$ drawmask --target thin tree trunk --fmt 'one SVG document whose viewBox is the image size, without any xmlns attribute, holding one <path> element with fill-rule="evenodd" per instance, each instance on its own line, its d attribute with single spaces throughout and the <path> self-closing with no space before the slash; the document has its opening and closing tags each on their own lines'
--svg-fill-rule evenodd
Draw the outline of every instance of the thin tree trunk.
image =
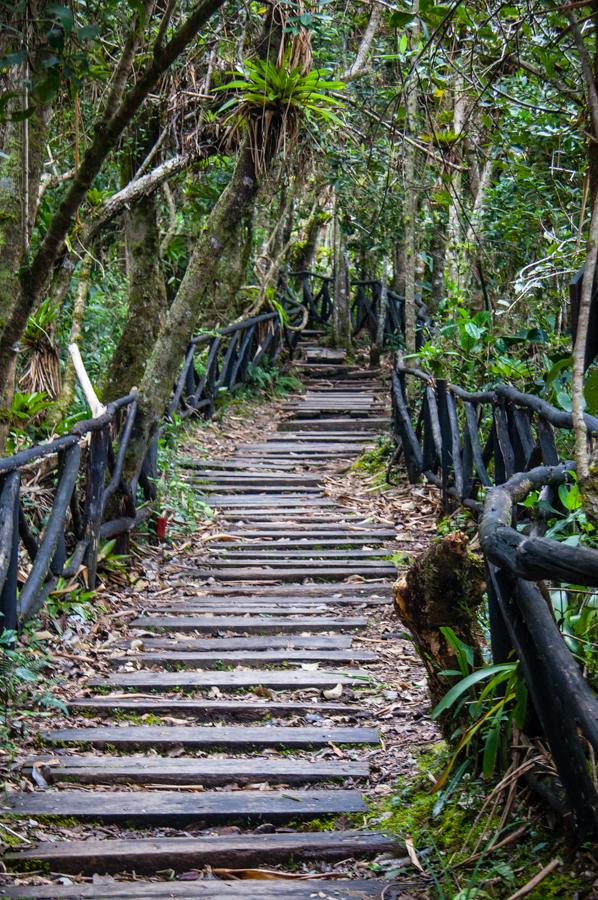
<svg viewBox="0 0 598 900">
<path fill-rule="evenodd" d="M 403 215 L 404 229 L 404 273 L 405 343 L 406 350 L 409 355 L 415 354 L 416 346 L 416 309 L 415 305 L 416 285 L 416 227 L 417 205 L 416 172 L 416 149 L 412 141 L 406 141 L 404 151 L 404 188 L 405 194 Z M 414 72 L 406 86 L 406 121 L 405 125 L 406 135 L 411 138 L 417 133 L 418 92 L 416 76 Z M 419 0 L 414 0 L 412 7 L 414 15 L 412 34 L 412 44 L 417 45 L 420 33 L 419 10 Z"/>
<path fill-rule="evenodd" d="M 94 259 L 91 252 L 84 258 L 79 271 L 79 279 L 73 305 L 69 345 L 74 344 L 79 345 L 87 300 L 89 292 L 89 288 Z M 75 393 L 76 374 L 72 359 L 69 353 L 66 363 L 61 392 L 48 416 L 48 422 L 54 429 L 62 421 L 63 417 L 67 414 L 73 400 Z"/>
<path fill-rule="evenodd" d="M 451 174 L 451 200 L 448 217 L 446 262 L 449 280 L 459 288 L 462 268 L 461 262 L 463 257 L 463 241 L 464 235 L 461 223 L 463 216 L 463 183 L 462 174 L 459 169 L 454 169 Z M 459 142 L 462 134 L 467 102 L 462 75 L 458 71 L 455 75 L 454 94 L 453 131 Z M 459 150 L 456 161 L 458 163 L 462 155 Z"/>
<path fill-rule="evenodd" d="M 137 202 L 125 216 L 125 234 L 128 283 L 128 306 L 125 324 L 112 358 L 102 392 L 104 402 L 113 400 L 128 393 L 132 388 L 140 385 L 146 363 L 165 320 L 167 305 L 167 296 L 160 255 L 160 237 L 158 225 L 155 194 Z"/>
<path fill-rule="evenodd" d="M 343 349 L 348 353 L 351 351 L 352 337 L 352 328 L 350 302 L 349 267 L 344 235 L 337 214 L 335 232 L 335 260 L 334 271 L 335 275 L 333 305 L 333 337 L 334 345 Z"/>
</svg>

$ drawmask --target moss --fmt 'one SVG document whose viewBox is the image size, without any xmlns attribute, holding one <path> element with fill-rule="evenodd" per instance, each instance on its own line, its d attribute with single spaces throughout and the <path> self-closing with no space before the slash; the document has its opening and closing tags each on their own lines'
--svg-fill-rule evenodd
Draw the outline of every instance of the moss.
<svg viewBox="0 0 598 900">
<path fill-rule="evenodd" d="M 436 888 L 430 896 L 441 898 L 458 897 L 462 900 L 509 897 L 536 875 L 553 858 L 565 859 L 563 835 L 556 834 L 541 821 L 531 817 L 527 805 L 518 820 L 516 805 L 510 822 L 501 830 L 500 817 L 502 806 L 496 815 L 484 805 L 493 785 L 463 778 L 460 783 L 444 793 L 433 791 L 431 777 L 439 773 L 443 762 L 444 744 L 439 745 L 421 756 L 416 777 L 399 779 L 393 796 L 371 803 L 367 826 L 394 833 L 402 840 L 411 839 L 428 878 Z M 593 875 L 585 871 L 586 866 L 563 863 L 527 896 L 536 900 L 577 896 L 590 896 Z M 496 850 L 489 849 L 491 842 L 498 842 L 523 825 L 527 829 L 522 837 Z"/>
</svg>

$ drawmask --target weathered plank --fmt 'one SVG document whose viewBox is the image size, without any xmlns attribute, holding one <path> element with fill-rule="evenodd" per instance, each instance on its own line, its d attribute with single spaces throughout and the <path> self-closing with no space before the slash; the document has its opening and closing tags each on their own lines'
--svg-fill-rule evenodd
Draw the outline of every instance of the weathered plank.
<svg viewBox="0 0 598 900">
<path fill-rule="evenodd" d="M 273 634 L 264 636 L 231 638 L 180 638 L 176 639 L 162 638 L 143 638 L 143 649 L 181 650 L 215 652 L 272 650 L 277 648 L 286 650 L 299 649 L 343 650 L 349 648 L 352 643 L 352 637 L 348 635 L 278 636 Z M 123 641 L 122 646 L 130 646 L 130 641 Z"/>
<path fill-rule="evenodd" d="M 217 616 L 140 616 L 129 623 L 132 628 L 184 631 L 194 631 L 208 633 L 226 631 L 249 633 L 270 633 L 285 632 L 290 633 L 356 630 L 367 627 L 367 619 L 362 617 L 342 618 L 315 617 L 311 618 L 283 619 L 253 617 Z"/>
<path fill-rule="evenodd" d="M 242 751 L 248 748 L 280 747 L 297 748 L 325 746 L 331 742 L 335 744 L 375 744 L 379 742 L 377 729 L 365 727 L 322 726 L 318 727 L 270 726 L 217 726 L 103 725 L 101 726 L 56 729 L 52 731 L 42 731 L 40 737 L 47 743 L 80 743 L 96 747 L 113 746 L 119 748 L 146 747 L 165 750 L 177 745 L 186 747 L 207 749 L 226 748 Z"/>
<path fill-rule="evenodd" d="M 297 818 L 308 819 L 344 813 L 366 812 L 367 808 L 359 792 L 352 790 L 288 790 L 279 791 L 249 790 L 225 792 L 121 791 L 94 793 L 92 798 L 87 790 L 69 790 L 7 793 L 0 802 L 0 814 L 16 816 L 36 816 L 71 817 L 86 821 L 116 822 L 125 824 L 131 821 L 158 824 L 191 822 L 211 824 L 239 821 L 258 821 L 279 822 Z"/>
<path fill-rule="evenodd" d="M 385 853 L 399 855 L 405 853 L 404 847 L 395 837 L 375 831 L 332 831 L 328 832 L 312 832 L 232 835 L 147 839 L 126 839 L 43 842 L 34 848 L 6 855 L 4 861 L 20 868 L 27 860 L 48 864 L 53 871 L 77 873 L 82 872 L 108 873 L 123 871 L 152 874 L 170 867 L 178 872 L 209 865 L 215 868 L 243 868 L 284 863 L 291 859 L 297 861 L 315 860 L 332 861 L 356 857 L 364 858 Z M 317 881 L 318 889 L 323 882 Z"/>
<path fill-rule="evenodd" d="M 222 672 L 218 671 L 202 672 L 185 671 L 179 672 L 154 672 L 147 670 L 135 672 L 114 674 L 105 679 L 91 679 L 89 685 L 99 687 L 129 687 L 145 690 L 165 690 L 179 688 L 183 690 L 208 689 L 212 687 L 233 690 L 260 686 L 283 690 L 301 690 L 307 688 L 329 688 L 340 684 L 346 686 L 358 686 L 374 682 L 370 673 L 362 670 L 348 670 L 332 672 L 321 670 L 291 670 L 237 671 Z"/>
<path fill-rule="evenodd" d="M 245 698 L 237 700 L 206 700 L 199 698 L 159 697 L 125 696 L 121 695 L 95 696 L 69 701 L 69 707 L 75 710 L 96 712 L 100 714 L 117 710 L 126 713 L 137 715 L 146 713 L 181 717 L 190 716 L 196 721 L 258 721 L 262 719 L 303 716 L 307 714 L 318 714 L 325 718 L 337 716 L 359 718 L 366 714 L 361 708 L 344 704 L 315 700 L 310 702 L 309 697 L 301 702 L 265 701 L 249 700 Z"/>
<path fill-rule="evenodd" d="M 369 777 L 368 763 L 339 760 L 328 761 L 254 756 L 247 758 L 170 758 L 134 756 L 100 756 L 83 755 L 60 757 L 37 757 L 27 761 L 23 767 L 24 774 L 30 774 L 34 765 L 48 783 L 71 782 L 82 784 L 134 784 L 201 785 L 208 787 L 236 784 L 245 785 L 260 782 L 299 785 L 311 782 L 333 781 Z"/>
<path fill-rule="evenodd" d="M 225 881 L 211 879 L 188 882 L 152 882 L 126 881 L 109 884 L 59 886 L 55 884 L 31 887 L 18 886 L 12 887 L 0 887 L 0 897 L 57 900 L 61 898 L 73 898 L 99 900 L 129 900 L 133 898 L 158 897 L 162 900 L 169 898 L 194 898 L 203 900 L 248 900 L 248 886 L 243 880 Z M 251 881 L 250 895 L 253 900 L 314 900 L 314 895 L 325 900 L 383 900 L 394 900 L 398 895 L 393 891 L 389 892 L 389 881 L 362 880 L 319 880 L 315 883 L 311 880 L 306 881 L 274 880 L 265 882 Z"/>
<path fill-rule="evenodd" d="M 110 665 L 117 666 L 133 662 L 146 666 L 160 666 L 166 668 L 178 667 L 211 669 L 238 665 L 256 667 L 278 664 L 282 662 L 299 665 L 305 662 L 324 662 L 330 666 L 344 664 L 360 664 L 374 662 L 379 658 L 369 650 L 317 650 L 289 649 L 270 651 L 248 650 L 237 650 L 212 652 L 204 651 L 195 652 L 178 649 L 161 652 L 137 652 L 110 657 Z"/>
<path fill-rule="evenodd" d="M 396 568 L 391 564 L 369 565 L 365 563 L 342 566 L 328 566 L 315 564 L 302 566 L 296 565 L 292 568 L 276 567 L 253 567 L 249 562 L 245 568 L 209 568 L 197 570 L 195 574 L 200 578 L 208 578 L 212 577 L 228 581 L 235 580 L 249 581 L 264 580 L 299 581 L 305 578 L 323 578 L 344 580 L 350 576 L 396 577 Z"/>
<path fill-rule="evenodd" d="M 244 559 L 266 560 L 293 559 L 331 559 L 368 560 L 389 557 L 389 551 L 385 549 L 374 550 L 348 549 L 343 548 L 333 549 L 288 549 L 282 544 L 273 549 L 257 549 L 250 543 L 243 548 L 236 550 L 231 549 L 227 546 L 221 546 L 220 553 L 228 559 L 235 560 Z M 208 552 L 212 553 L 217 549 L 214 545 L 207 545 Z M 219 563 L 224 561 L 219 555 L 218 559 Z"/>
</svg>

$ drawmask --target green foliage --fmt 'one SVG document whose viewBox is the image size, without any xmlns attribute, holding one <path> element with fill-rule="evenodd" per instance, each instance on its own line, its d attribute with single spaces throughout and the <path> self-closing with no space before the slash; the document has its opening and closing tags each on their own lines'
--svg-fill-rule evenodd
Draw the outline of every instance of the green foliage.
<svg viewBox="0 0 598 900">
<path fill-rule="evenodd" d="M 27 645 L 20 642 L 15 632 L 7 630 L 0 633 L 0 744 L 7 753 L 12 754 L 15 750 L 15 742 L 20 736 L 21 716 L 32 718 L 48 716 L 52 710 L 67 714 L 66 705 L 51 693 L 44 676 L 49 670 L 51 659 L 31 628 L 25 634 Z M 17 712 L 20 719 L 14 719 Z"/>
<path fill-rule="evenodd" d="M 474 670 L 473 650 L 462 642 L 451 628 L 443 626 L 440 630 L 455 652 L 459 669 L 442 671 L 441 675 L 460 678 L 433 710 L 432 717 L 436 718 L 449 711 L 452 718 L 458 723 L 452 737 L 455 747 L 445 768 L 437 783 L 437 787 L 443 787 L 457 763 L 465 761 L 472 764 L 475 772 L 480 767 L 484 777 L 489 778 L 493 776 L 498 767 L 503 768 L 508 756 L 513 725 L 523 728 L 527 706 L 527 690 L 520 671 L 518 662 L 490 665 Z"/>
</svg>

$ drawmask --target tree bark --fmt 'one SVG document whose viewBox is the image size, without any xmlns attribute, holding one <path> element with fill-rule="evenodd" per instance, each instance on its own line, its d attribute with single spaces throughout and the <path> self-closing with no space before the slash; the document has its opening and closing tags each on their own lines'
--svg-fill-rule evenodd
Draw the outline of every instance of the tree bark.
<svg viewBox="0 0 598 900">
<path fill-rule="evenodd" d="M 23 331 L 30 313 L 36 307 L 65 239 L 77 213 L 105 160 L 162 75 L 194 39 L 199 30 L 225 0 L 198 0 L 186 19 L 164 46 L 158 40 L 153 47 L 148 62 L 126 91 L 125 83 L 131 58 L 143 37 L 143 16 L 138 16 L 117 68 L 110 95 L 114 102 L 106 102 L 105 112 L 97 119 L 88 147 L 66 194 L 50 223 L 38 248 L 28 265 L 21 266 L 17 299 L 0 337 L 0 386 L 5 385 L 8 373 L 14 362 L 14 347 Z"/>
<path fill-rule="evenodd" d="M 483 600 L 485 585 L 485 576 L 483 562 L 469 551 L 466 536 L 459 531 L 435 543 L 417 559 L 404 577 L 398 580 L 394 587 L 394 602 L 396 613 L 412 634 L 419 654 L 427 673 L 428 685 L 432 706 L 436 706 L 455 679 L 439 674 L 445 670 L 457 670 L 455 651 L 439 629 L 450 627 L 461 641 L 473 649 L 475 662 L 481 663 L 480 641 L 476 613 Z M 440 718 L 440 725 L 447 738 L 454 727 L 446 716 Z"/>
<path fill-rule="evenodd" d="M 189 340 L 192 335 L 217 270 L 220 255 L 227 250 L 237 234 L 236 224 L 241 220 L 254 201 L 258 188 L 258 183 L 253 156 L 249 143 L 245 143 L 240 152 L 232 177 L 210 214 L 206 229 L 198 241 L 165 322 L 147 363 L 140 387 L 139 412 L 130 443 L 126 466 L 128 477 L 132 478 L 136 476 L 142 463 L 148 443 L 167 404 Z"/>
<path fill-rule="evenodd" d="M 416 169 L 416 148 L 413 141 L 406 141 L 404 151 L 404 190 L 405 194 L 403 209 L 404 239 L 404 297 L 405 319 L 405 347 L 408 355 L 414 355 L 416 350 L 416 309 L 415 305 L 416 285 L 416 226 L 417 204 Z M 412 73 L 406 87 L 406 116 L 405 129 L 407 137 L 412 138 L 417 134 L 418 95 L 416 74 Z M 413 0 L 412 9 L 414 16 L 412 34 L 412 45 L 417 45 L 420 32 L 419 9 L 419 0 Z"/>
<path fill-rule="evenodd" d="M 350 295 L 349 268 L 345 239 L 340 222 L 337 215 L 335 232 L 334 275 L 335 273 L 333 304 L 333 336 L 334 346 L 344 349 L 348 354 L 351 350 L 352 342 L 352 326 L 350 305 L 351 301 Z"/>
</svg>

